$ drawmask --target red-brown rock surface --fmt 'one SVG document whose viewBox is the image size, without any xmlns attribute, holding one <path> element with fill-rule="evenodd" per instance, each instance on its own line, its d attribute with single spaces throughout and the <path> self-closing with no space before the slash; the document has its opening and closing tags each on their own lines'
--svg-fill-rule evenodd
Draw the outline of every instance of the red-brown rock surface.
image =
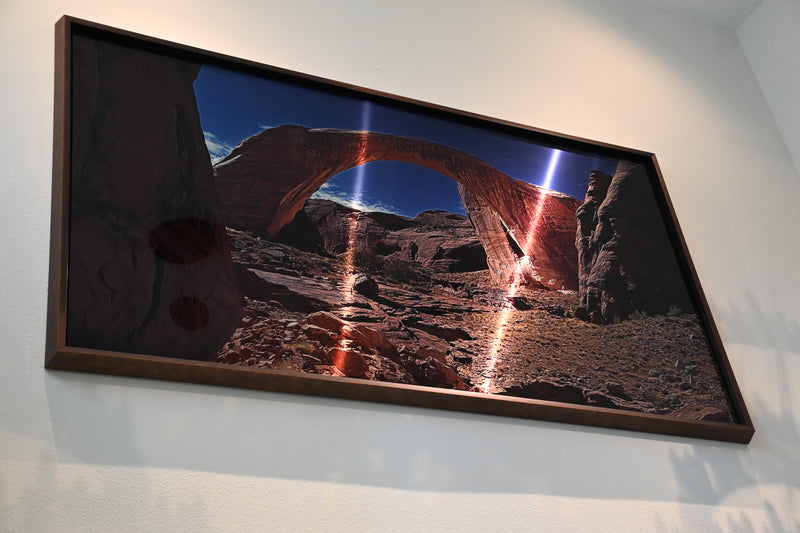
<svg viewBox="0 0 800 533">
<path fill-rule="evenodd" d="M 421 278 L 403 283 L 377 270 L 348 275 L 347 254 L 336 255 L 307 252 L 231 229 L 229 233 L 234 260 L 261 282 L 243 285 L 247 298 L 246 317 L 214 360 L 231 364 L 465 390 L 709 420 L 732 420 L 732 411 L 699 318 L 693 314 L 640 316 L 614 324 L 595 324 L 574 318 L 572 311 L 579 300 L 575 291 L 553 291 L 523 285 L 511 299 L 507 291 L 490 284 L 488 272 L 435 272 L 425 268 Z M 351 289 L 351 283 L 370 278 L 373 282 L 365 293 Z"/>
<path fill-rule="evenodd" d="M 577 254 L 574 248 L 575 221 L 574 214 L 580 202 L 574 198 L 513 179 L 482 160 L 464 152 L 428 141 L 374 132 L 306 128 L 301 126 L 287 125 L 266 130 L 246 140 L 214 168 L 216 184 L 222 199 L 227 224 L 238 229 L 246 229 L 272 238 L 300 212 L 308 198 L 333 176 L 347 169 L 373 161 L 397 161 L 417 164 L 452 178 L 469 191 L 481 204 L 475 216 L 482 220 L 492 218 L 493 225 L 477 223 L 479 237 L 488 254 L 506 247 L 510 234 L 521 251 L 532 263 L 532 278 L 547 288 L 577 288 Z M 495 276 L 504 284 L 509 276 L 507 258 L 490 259 L 493 265 L 502 265 L 502 272 Z M 499 220 L 506 229 L 501 233 L 494 229 Z M 493 246 L 498 239 L 506 244 Z M 478 204 L 471 202 L 470 209 Z"/>
<path fill-rule="evenodd" d="M 71 217 L 67 343 L 74 346 L 199 359 L 210 358 L 237 327 L 242 315 L 241 298 L 233 268 L 220 206 L 213 186 L 210 159 L 206 150 L 192 84 L 201 66 L 76 36 L 73 41 L 74 57 Z"/>
<path fill-rule="evenodd" d="M 467 217 L 442 211 L 426 211 L 412 219 L 398 215 L 379 212 L 362 212 L 328 200 L 309 199 L 303 212 L 313 227 L 314 236 L 298 236 L 299 229 L 292 235 L 303 242 L 317 237 L 326 251 L 333 254 L 341 254 L 353 248 L 368 250 L 387 259 L 417 262 L 436 271 L 464 272 L 487 269 L 486 252 L 476 236 L 475 229 Z M 293 229 L 294 222 L 287 229 Z M 283 242 L 295 243 L 287 239 Z"/>
<path fill-rule="evenodd" d="M 578 228 L 576 237 L 579 259 L 580 301 L 575 313 L 596 322 L 608 322 L 626 318 L 634 313 L 641 312 L 648 314 L 684 311 L 693 311 L 687 289 L 669 240 L 660 212 L 652 207 L 657 205 L 646 171 L 642 166 L 622 161 L 613 177 L 597 171 L 592 173 L 585 201 L 577 212 Z"/>
<path fill-rule="evenodd" d="M 516 277 L 528 285 L 551 289 L 576 289 L 578 285 L 577 278 L 577 252 L 574 242 L 574 232 L 577 227 L 575 213 L 580 204 L 578 200 L 570 196 L 516 180 L 510 202 L 520 219 L 531 222 L 533 233 L 523 233 L 508 223 L 482 199 L 465 186 L 459 184 L 459 191 L 469 216 L 486 251 L 490 274 L 495 284 L 506 285 Z M 528 212 L 523 212 L 523 206 L 528 206 Z"/>
</svg>

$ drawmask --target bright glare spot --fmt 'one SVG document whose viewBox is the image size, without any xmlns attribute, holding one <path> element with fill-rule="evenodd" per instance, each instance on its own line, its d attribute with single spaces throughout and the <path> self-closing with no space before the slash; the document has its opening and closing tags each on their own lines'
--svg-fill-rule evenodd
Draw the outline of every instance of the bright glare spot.
<svg viewBox="0 0 800 533">
<path fill-rule="evenodd" d="M 543 185 L 546 188 L 550 189 L 553 177 L 556 169 L 562 152 L 558 149 L 554 149 L 552 154 L 550 160 Z"/>
</svg>

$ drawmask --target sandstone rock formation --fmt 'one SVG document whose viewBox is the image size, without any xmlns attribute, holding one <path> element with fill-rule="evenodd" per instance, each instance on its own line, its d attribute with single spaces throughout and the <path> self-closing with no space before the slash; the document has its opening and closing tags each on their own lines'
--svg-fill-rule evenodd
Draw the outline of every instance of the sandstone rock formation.
<svg viewBox="0 0 800 533">
<path fill-rule="evenodd" d="M 477 218 L 493 217 L 492 224 L 476 224 L 483 244 L 489 254 L 503 246 L 490 244 L 500 238 L 504 243 L 511 237 L 521 252 L 532 264 L 532 279 L 549 288 L 576 288 L 576 254 L 574 250 L 574 212 L 580 202 L 570 197 L 527 184 L 506 175 L 484 161 L 464 152 L 428 141 L 375 132 L 304 128 L 293 124 L 266 130 L 246 140 L 214 168 L 215 181 L 223 202 L 226 220 L 230 226 L 273 237 L 290 222 L 319 187 L 339 172 L 373 161 L 397 161 L 417 164 L 454 179 L 481 202 L 480 209 L 473 209 Z M 496 276 L 502 284 L 510 275 L 508 257 L 502 256 L 489 261 L 501 270 Z M 498 222 L 506 229 L 502 234 L 495 229 Z M 484 234 L 484 228 L 493 228 Z M 470 209 L 478 204 L 471 202 Z"/>
<path fill-rule="evenodd" d="M 486 251 L 490 274 L 495 284 L 506 285 L 513 280 L 536 287 L 552 289 L 577 289 L 577 252 L 574 245 L 574 232 L 576 228 L 575 213 L 580 204 L 578 200 L 570 196 L 516 180 L 511 202 L 519 206 L 517 215 L 530 222 L 534 232 L 520 234 L 483 200 L 464 185 L 459 184 L 459 192 L 480 240 Z M 528 206 L 528 213 L 522 212 L 522 206 Z"/>
<path fill-rule="evenodd" d="M 78 36 L 73 39 L 74 59 L 71 216 L 67 342 L 73 346 L 198 359 L 210 359 L 237 326 L 242 316 L 241 301 L 219 206 L 212 180 L 210 159 L 206 150 L 192 84 L 201 66 Z"/>
<path fill-rule="evenodd" d="M 435 271 L 448 272 L 467 272 L 487 269 L 486 254 L 469 219 L 461 215 L 439 211 L 426 211 L 412 219 L 397 215 L 379 212 L 362 212 L 328 200 L 310 199 L 306 203 L 302 219 L 309 221 L 312 228 L 304 231 L 296 223 L 299 217 L 284 228 L 291 234 L 285 236 L 283 230 L 278 236 L 280 241 L 295 245 L 295 240 L 301 244 L 319 240 L 326 251 L 332 254 L 340 254 L 352 249 L 368 250 L 386 259 L 415 261 Z"/>
<path fill-rule="evenodd" d="M 592 173 L 585 201 L 577 211 L 578 228 L 576 235 L 576 245 L 578 249 L 580 302 L 575 315 L 600 323 L 628 318 L 632 313 L 641 312 L 649 314 L 694 310 L 660 213 L 654 206 L 658 205 L 654 197 L 647 173 L 641 165 L 622 161 L 613 177 L 598 171 Z"/>
<path fill-rule="evenodd" d="M 244 269 L 242 287 L 247 297 L 244 320 L 214 360 L 229 364 L 465 390 L 708 420 L 732 420 L 732 412 L 705 333 L 697 315 L 689 313 L 672 316 L 642 316 L 602 326 L 575 319 L 570 311 L 579 301 L 575 291 L 548 291 L 524 286 L 511 298 L 507 291 L 490 284 L 485 271 L 456 273 L 424 270 L 428 277 L 405 284 L 378 273 L 371 279 L 379 286 L 362 292 L 350 286 L 369 276 L 342 276 L 348 255 L 321 255 L 231 229 L 229 239 L 235 264 Z"/>
</svg>

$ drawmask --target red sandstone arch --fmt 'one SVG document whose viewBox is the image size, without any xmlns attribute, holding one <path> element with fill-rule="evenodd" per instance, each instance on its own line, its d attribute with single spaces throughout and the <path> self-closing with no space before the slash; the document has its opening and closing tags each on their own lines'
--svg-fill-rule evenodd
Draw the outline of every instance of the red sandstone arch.
<svg viewBox="0 0 800 533">
<path fill-rule="evenodd" d="M 266 130 L 246 140 L 214 167 L 215 183 L 220 194 L 227 225 L 241 229 L 246 229 L 271 237 L 292 220 L 308 198 L 336 174 L 353 167 L 376 161 L 396 161 L 416 164 L 440 173 L 457 181 L 466 206 L 486 250 L 494 281 L 506 282 L 516 265 L 503 226 L 532 261 L 529 277 L 544 286 L 552 288 L 577 288 L 577 252 L 574 245 L 576 230 L 575 212 L 581 202 L 574 198 L 514 179 L 480 159 L 465 152 L 425 140 L 374 132 L 308 128 L 292 124 Z"/>
</svg>

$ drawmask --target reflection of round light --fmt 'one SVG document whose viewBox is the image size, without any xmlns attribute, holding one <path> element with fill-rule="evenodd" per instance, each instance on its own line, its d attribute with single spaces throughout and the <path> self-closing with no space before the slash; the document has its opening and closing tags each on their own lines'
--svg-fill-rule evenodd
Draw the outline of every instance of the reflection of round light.
<svg viewBox="0 0 800 533">
<path fill-rule="evenodd" d="M 170 305 L 170 315 L 173 321 L 181 328 L 191 331 L 197 331 L 207 326 L 210 320 L 210 315 L 209 310 L 205 303 L 194 297 L 184 297 L 174 300 Z"/>
</svg>

